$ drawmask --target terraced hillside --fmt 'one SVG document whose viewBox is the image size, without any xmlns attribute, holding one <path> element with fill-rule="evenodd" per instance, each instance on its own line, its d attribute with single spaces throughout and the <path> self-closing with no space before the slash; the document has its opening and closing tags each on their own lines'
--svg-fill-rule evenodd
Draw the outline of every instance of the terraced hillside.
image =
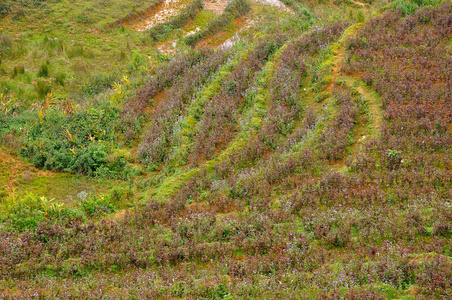
<svg viewBox="0 0 452 300">
<path fill-rule="evenodd" d="M 399 0 L 393 2 L 323 1 L 286 0 L 282 2 L 233 0 L 221 11 L 211 12 L 202 1 L 141 3 L 143 10 L 117 15 L 107 9 L 115 0 L 101 2 L 103 7 L 85 12 L 95 20 L 99 13 L 109 15 L 108 22 L 78 25 L 87 30 L 82 36 L 74 35 L 73 45 L 83 43 L 83 54 L 88 48 L 97 54 L 70 56 L 64 41 L 60 48 L 50 36 L 58 32 L 67 40 L 65 31 L 50 22 L 45 29 L 17 32 L 22 24 L 39 17 L 44 9 L 59 15 L 61 2 L 53 1 L 30 2 L 27 16 L 22 18 L 14 0 L 0 7 L 0 67 L 3 71 L 0 84 L 0 295 L 6 299 L 40 298 L 174 299 L 452 299 L 452 154 L 452 3 L 446 2 Z M 110 57 L 89 38 L 103 37 L 128 52 L 110 68 L 86 68 L 85 73 L 74 71 L 66 86 L 53 77 L 54 66 L 65 67 L 68 60 L 94 65 Z M 45 37 L 40 40 L 28 36 L 36 30 Z M 29 64 L 37 71 L 16 67 Z M 41 67 L 36 57 L 47 60 Z M 172 10 L 166 18 L 155 17 Z"/>
</svg>

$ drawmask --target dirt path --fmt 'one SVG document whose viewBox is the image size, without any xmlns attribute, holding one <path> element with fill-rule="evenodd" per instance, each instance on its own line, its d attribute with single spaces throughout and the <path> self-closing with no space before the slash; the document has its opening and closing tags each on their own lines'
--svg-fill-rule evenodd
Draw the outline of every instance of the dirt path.
<svg viewBox="0 0 452 300">
<path fill-rule="evenodd" d="M 217 14 L 222 14 L 225 8 L 232 0 L 205 0 L 204 3 L 204 9 L 212 11 Z"/>
<path fill-rule="evenodd" d="M 158 24 L 166 22 L 171 18 L 179 14 L 180 12 L 186 5 L 179 0 L 165 0 L 162 5 L 156 7 L 155 13 L 150 14 L 148 18 L 140 22 L 131 25 L 132 28 L 138 31 L 144 31 Z"/>
<path fill-rule="evenodd" d="M 356 92 L 363 98 L 367 105 L 370 122 L 366 124 L 359 122 L 355 130 L 355 141 L 349 148 L 349 156 L 355 156 L 366 142 L 371 138 L 379 138 L 381 126 L 383 121 L 382 111 L 380 98 L 374 91 L 364 85 L 364 83 L 358 78 L 341 74 L 341 66 L 343 65 L 346 55 L 346 51 L 345 47 L 348 39 L 356 33 L 361 28 L 363 23 L 353 25 L 346 30 L 338 42 L 332 46 L 333 57 L 331 61 L 332 67 L 332 74 L 331 81 L 327 88 L 330 93 L 331 93 L 334 86 L 339 80 L 345 83 L 351 90 Z M 346 169 L 345 158 L 341 160 L 334 162 L 333 165 L 336 169 L 341 170 Z"/>
<path fill-rule="evenodd" d="M 350 0 L 351 2 L 357 5 L 364 7 L 366 6 L 366 3 L 362 3 L 357 1 L 351 0 Z"/>
<path fill-rule="evenodd" d="M 275 7 L 287 12 L 294 13 L 290 8 L 280 1 L 278 0 L 253 0 L 254 2 L 263 4 Z"/>
</svg>

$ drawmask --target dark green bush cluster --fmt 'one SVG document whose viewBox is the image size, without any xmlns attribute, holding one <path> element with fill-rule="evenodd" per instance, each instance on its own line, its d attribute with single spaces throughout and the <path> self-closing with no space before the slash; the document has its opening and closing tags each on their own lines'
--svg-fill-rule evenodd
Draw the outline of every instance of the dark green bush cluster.
<svg viewBox="0 0 452 300">
<path fill-rule="evenodd" d="M 115 132 L 115 123 L 120 113 L 107 106 L 97 109 L 92 108 L 87 111 L 77 113 L 73 115 L 65 115 L 58 111 L 46 111 L 39 119 L 29 120 L 33 123 L 24 139 L 24 146 L 21 151 L 22 155 L 29 157 L 36 167 L 75 173 L 112 178 L 121 177 L 125 168 L 130 177 L 135 171 L 127 166 L 127 161 L 123 156 L 112 155 L 112 148 L 115 144 L 116 137 Z"/>
<path fill-rule="evenodd" d="M 249 12 L 251 8 L 250 3 L 246 0 L 232 0 L 225 9 L 225 11 L 221 15 L 217 17 L 207 24 L 207 27 L 200 31 L 190 35 L 186 37 L 185 41 L 189 46 L 194 46 L 201 40 L 206 37 L 214 34 L 225 28 L 232 20 L 236 18 L 244 15 Z"/>
<path fill-rule="evenodd" d="M 54 199 L 48 199 L 44 197 L 39 197 L 29 194 L 21 199 L 11 198 L 4 200 L 2 204 L 3 208 L 2 217 L 6 224 L 19 231 L 35 228 L 45 221 L 56 222 L 63 224 L 69 221 L 77 220 L 82 221 L 86 221 L 86 216 L 84 211 L 75 207 L 68 206 Z"/>
<path fill-rule="evenodd" d="M 0 19 L 6 17 L 11 11 L 11 5 L 7 2 L 5 3 L 1 3 L 0 6 Z"/>
<path fill-rule="evenodd" d="M 112 212 L 116 210 L 115 206 L 111 203 L 109 198 L 108 197 L 102 196 L 93 195 L 89 195 L 87 198 L 82 200 L 81 203 L 82 210 L 85 211 L 87 215 L 92 216 L 98 214 L 108 213 Z"/>
<path fill-rule="evenodd" d="M 170 31 L 184 26 L 197 15 L 199 11 L 203 8 L 203 4 L 201 0 L 194 0 L 178 15 L 167 22 L 159 24 L 149 29 L 149 35 L 154 41 L 158 41 L 163 39 Z"/>
</svg>

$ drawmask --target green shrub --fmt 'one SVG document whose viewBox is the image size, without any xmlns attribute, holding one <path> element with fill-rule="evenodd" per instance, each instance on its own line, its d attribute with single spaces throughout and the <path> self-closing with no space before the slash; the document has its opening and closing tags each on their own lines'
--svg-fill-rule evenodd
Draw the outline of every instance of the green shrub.
<svg viewBox="0 0 452 300">
<path fill-rule="evenodd" d="M 128 65 L 128 70 L 130 71 L 134 71 L 138 70 L 140 66 L 145 66 L 147 65 L 147 61 L 144 55 L 142 55 L 139 51 L 135 50 L 134 49 L 131 62 Z"/>
<path fill-rule="evenodd" d="M 77 220 L 86 221 L 86 215 L 84 211 L 82 209 L 70 207 L 65 205 L 61 212 L 61 217 L 70 220 Z"/>
<path fill-rule="evenodd" d="M 14 198 L 10 198 L 3 202 L 3 210 L 2 215 L 7 223 L 13 228 L 20 231 L 30 228 L 36 228 L 41 223 L 47 220 L 62 222 L 66 220 L 79 220 L 86 221 L 86 216 L 84 211 L 76 208 L 69 207 L 54 199 L 47 199 L 45 196 L 37 197 L 31 194 L 27 194 L 23 199 Z"/>
<path fill-rule="evenodd" d="M 12 227 L 18 230 L 23 230 L 29 228 L 33 228 L 37 227 L 37 225 L 45 220 L 45 218 L 42 211 L 31 208 L 24 206 L 16 209 L 10 216 L 10 222 Z"/>
<path fill-rule="evenodd" d="M 88 79 L 85 83 L 82 88 L 82 92 L 85 94 L 89 95 L 93 95 L 98 94 L 103 91 L 110 88 L 117 78 L 117 76 L 113 74 L 106 75 L 98 74 L 97 75 L 91 76 Z"/>
<path fill-rule="evenodd" d="M 81 202 L 81 206 L 87 215 L 91 216 L 101 214 L 114 212 L 116 209 L 114 205 L 112 204 L 108 198 L 102 195 L 100 196 L 93 195 L 89 195 L 87 198 L 82 200 Z"/>
<path fill-rule="evenodd" d="M 3 202 L 3 210 L 2 214 L 5 218 L 9 225 L 18 230 L 23 230 L 29 228 L 35 228 L 42 222 L 46 220 L 57 220 L 61 217 L 64 210 L 64 205 L 61 203 L 52 199 L 48 199 L 44 197 L 37 197 L 31 194 L 27 194 L 24 198 L 19 199 L 14 197 L 8 198 Z"/>
<path fill-rule="evenodd" d="M 395 9 L 399 9 L 401 10 L 403 15 L 405 16 L 414 14 L 416 11 L 423 7 L 428 6 L 435 6 L 439 5 L 445 2 L 442 0 L 397 0 L 393 2 L 392 1 L 391 7 Z"/>
<path fill-rule="evenodd" d="M 20 126 L 26 126 L 28 131 L 27 135 L 23 137 L 23 146 L 20 152 L 23 156 L 29 157 L 31 161 L 36 167 L 94 176 L 100 176 L 108 178 L 128 178 L 137 172 L 134 168 L 129 167 L 125 158 L 120 155 L 111 155 L 116 141 L 116 123 L 120 114 L 106 103 L 106 104 L 98 109 L 93 108 L 70 115 L 64 115 L 62 111 L 46 110 L 44 118 L 40 118 L 36 112 Z M 8 133 L 9 129 L 5 128 L 4 133 Z"/>
</svg>

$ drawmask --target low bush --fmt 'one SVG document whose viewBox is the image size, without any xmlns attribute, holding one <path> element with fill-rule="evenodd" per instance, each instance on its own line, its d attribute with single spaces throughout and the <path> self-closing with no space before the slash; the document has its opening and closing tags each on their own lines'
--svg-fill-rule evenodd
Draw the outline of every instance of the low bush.
<svg viewBox="0 0 452 300">
<path fill-rule="evenodd" d="M 99 196 L 95 195 L 90 195 L 85 199 L 81 200 L 80 205 L 81 207 L 85 212 L 88 216 L 99 215 L 106 213 L 110 213 L 112 212 L 116 209 L 114 205 L 112 204 L 108 198 L 102 195 Z"/>
<path fill-rule="evenodd" d="M 31 161 L 36 167 L 94 176 L 103 176 L 111 178 L 133 177 L 137 172 L 134 168 L 128 167 L 128 162 L 120 155 L 112 156 L 116 143 L 116 128 L 119 116 L 118 112 L 106 103 L 102 108 L 89 110 L 66 115 L 62 112 L 53 110 L 41 111 L 39 116 L 30 116 L 28 122 L 36 122 L 34 123 L 21 125 L 27 127 L 28 133 L 23 139 L 23 147 L 20 152 L 24 156 L 29 157 Z M 14 129 L 10 127 L 5 132 Z"/>
<path fill-rule="evenodd" d="M 131 12 L 126 16 L 106 25 L 106 28 L 120 27 L 123 24 L 130 21 L 131 20 L 135 21 L 139 20 L 143 18 L 143 16 L 146 16 L 146 12 L 151 11 L 157 6 L 161 4 L 165 0 L 155 0 L 151 1 L 147 8 L 141 11 L 137 11 L 135 10 Z"/>
<path fill-rule="evenodd" d="M 39 197 L 29 194 L 22 198 L 8 197 L 2 202 L 0 207 L 1 215 L 4 221 L 15 230 L 22 231 L 28 229 L 33 229 L 38 227 L 45 221 L 59 222 L 61 225 L 69 221 L 82 220 L 86 220 L 85 214 L 80 210 L 76 208 L 70 207 L 54 199 L 48 199 L 44 196 Z"/>
<path fill-rule="evenodd" d="M 98 94 L 107 89 L 111 88 L 112 84 L 117 80 L 117 76 L 115 74 L 111 74 L 107 75 L 97 74 L 98 75 L 93 75 L 89 77 L 83 85 L 82 88 L 82 92 L 87 95 L 94 95 Z"/>
<path fill-rule="evenodd" d="M 445 2 L 443 1 L 445 0 L 397 0 L 391 3 L 391 7 L 395 9 L 399 9 L 402 13 L 405 16 L 414 14 L 415 12 L 423 7 L 428 6 L 437 6 Z"/>
</svg>

